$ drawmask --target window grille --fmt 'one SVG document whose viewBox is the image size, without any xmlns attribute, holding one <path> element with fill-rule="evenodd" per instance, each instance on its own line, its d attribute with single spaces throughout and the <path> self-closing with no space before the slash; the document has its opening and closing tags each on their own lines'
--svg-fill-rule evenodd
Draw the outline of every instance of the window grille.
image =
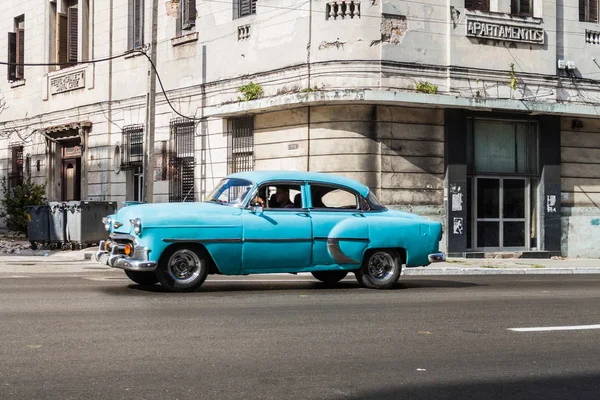
<svg viewBox="0 0 600 400">
<path fill-rule="evenodd" d="M 131 169 L 135 167 L 143 165 L 143 153 L 144 131 L 144 126 L 140 124 L 136 125 L 130 125 L 123 128 L 122 135 L 122 158 L 121 169 Z"/>
<path fill-rule="evenodd" d="M 195 146 L 194 142 L 195 136 L 195 121 L 179 118 L 171 121 L 170 126 L 170 143 L 169 166 L 169 202 L 195 202 L 194 175 L 195 159 L 194 154 Z"/>
<path fill-rule="evenodd" d="M 228 119 L 228 172 L 233 173 L 237 172 L 250 171 L 254 169 L 254 115 L 249 116 L 239 117 Z"/>
<path fill-rule="evenodd" d="M 13 188 L 19 186 L 23 184 L 24 170 L 23 147 L 21 144 L 10 144 L 11 156 L 11 166 L 9 174 L 9 188 Z"/>
</svg>

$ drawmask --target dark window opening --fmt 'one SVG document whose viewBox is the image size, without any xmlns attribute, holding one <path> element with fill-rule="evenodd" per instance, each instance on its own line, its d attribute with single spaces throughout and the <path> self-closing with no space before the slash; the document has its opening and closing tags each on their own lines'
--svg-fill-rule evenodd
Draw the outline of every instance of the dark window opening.
<svg viewBox="0 0 600 400">
<path fill-rule="evenodd" d="M 511 14 L 518 16 L 533 16 L 533 0 L 511 0 Z"/>
<path fill-rule="evenodd" d="M 142 47 L 144 43 L 144 0 L 129 0 L 128 6 L 129 8 L 128 18 L 129 16 L 128 33 L 128 49 L 138 49 Z"/>
<path fill-rule="evenodd" d="M 229 119 L 228 124 L 228 172 L 233 173 L 246 171 L 250 171 L 254 169 L 254 115 L 249 116 L 239 117 Z"/>
<path fill-rule="evenodd" d="M 24 29 L 24 16 L 21 16 L 14 19 L 14 32 L 9 32 L 8 35 L 8 72 L 8 81 L 11 82 L 24 79 L 24 50 L 25 46 Z"/>
<path fill-rule="evenodd" d="M 467 10 L 489 12 L 490 10 L 490 5 L 489 0 L 465 0 L 465 7 Z"/>
<path fill-rule="evenodd" d="M 195 122 L 185 119 L 179 118 L 171 121 L 170 126 L 171 133 L 170 138 L 169 171 L 169 202 L 195 202 L 194 177 L 195 159 L 194 155 L 195 147 Z"/>
<path fill-rule="evenodd" d="M 598 6 L 599 0 L 579 0 L 579 22 L 586 22 L 597 23 L 599 20 L 599 15 Z"/>
<path fill-rule="evenodd" d="M 186 31 L 191 31 L 195 27 L 196 21 L 197 12 L 196 5 L 196 0 L 180 0 L 178 17 L 177 24 L 177 36 L 180 36 L 186 33 Z"/>
<path fill-rule="evenodd" d="M 19 144 L 15 144 L 10 146 L 11 156 L 11 167 L 9 173 L 9 188 L 12 188 L 23 185 L 24 171 L 23 146 Z"/>
</svg>

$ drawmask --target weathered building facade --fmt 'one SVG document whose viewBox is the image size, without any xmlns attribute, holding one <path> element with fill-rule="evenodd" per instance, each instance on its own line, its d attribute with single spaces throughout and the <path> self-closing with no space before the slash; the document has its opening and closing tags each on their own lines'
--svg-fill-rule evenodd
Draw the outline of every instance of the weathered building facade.
<svg viewBox="0 0 600 400">
<path fill-rule="evenodd" d="M 290 169 L 332 172 L 355 178 L 371 187 L 384 204 L 441 220 L 446 226 L 443 248 L 450 254 L 514 251 L 542 252 L 573 257 L 600 257 L 600 246 L 594 239 L 600 232 L 600 83 L 600 33 L 597 0 L 529 0 L 365 1 L 233 0 L 229 1 L 159 0 L 156 68 L 165 92 L 158 88 L 156 102 L 154 201 L 198 201 L 228 172 L 250 169 Z M 0 169 L 15 183 L 26 177 L 47 183 L 49 199 L 137 200 L 142 198 L 149 62 L 143 53 L 151 39 L 151 0 L 4 0 L 0 22 L 9 39 L 0 39 L 0 61 L 6 61 L 7 79 L 0 81 L 0 94 L 7 106 L 0 115 Z"/>
</svg>

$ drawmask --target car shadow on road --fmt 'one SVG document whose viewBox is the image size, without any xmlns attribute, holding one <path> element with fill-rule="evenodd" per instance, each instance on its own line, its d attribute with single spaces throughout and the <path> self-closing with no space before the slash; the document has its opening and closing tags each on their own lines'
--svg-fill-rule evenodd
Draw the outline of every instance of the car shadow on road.
<svg viewBox="0 0 600 400">
<path fill-rule="evenodd" d="M 268 282 L 259 280 L 254 282 L 248 281 L 241 282 L 234 279 L 229 280 L 220 278 L 218 282 L 207 280 L 199 290 L 191 293 L 221 293 L 244 292 L 285 291 L 293 291 L 304 290 L 330 292 L 355 291 L 379 293 L 390 293 L 408 290 L 433 288 L 444 289 L 457 289 L 482 286 L 488 286 L 484 284 L 463 281 L 434 279 L 403 280 L 397 283 L 392 289 L 383 291 L 364 288 L 357 282 L 349 280 L 340 282 L 332 285 L 323 283 L 316 281 L 302 281 L 290 282 L 273 280 Z M 112 286 L 101 289 L 107 293 L 118 294 L 124 294 L 128 291 L 155 293 L 171 293 L 159 284 L 153 285 L 141 285 L 130 283 L 121 287 Z"/>
<path fill-rule="evenodd" d="M 591 373 L 587 375 L 559 376 L 489 380 L 485 382 L 445 383 L 431 383 L 420 385 L 407 385 L 399 387 L 372 391 L 366 391 L 343 397 L 344 400 L 359 400 L 434 399 L 481 399 L 492 400 L 499 399 L 523 400 L 542 399 L 546 400 L 557 399 L 596 400 L 600 398 L 600 374 Z"/>
</svg>

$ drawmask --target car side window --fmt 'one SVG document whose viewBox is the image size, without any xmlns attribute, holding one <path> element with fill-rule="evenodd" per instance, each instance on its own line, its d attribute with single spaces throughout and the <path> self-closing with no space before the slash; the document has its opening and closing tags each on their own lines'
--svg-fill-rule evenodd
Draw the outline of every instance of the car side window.
<svg viewBox="0 0 600 400">
<path fill-rule="evenodd" d="M 311 184 L 310 188 L 312 204 L 312 208 L 319 209 L 349 209 L 354 210 L 359 208 L 358 198 L 354 193 L 348 190 L 337 187 L 331 187 L 333 186 Z"/>
<path fill-rule="evenodd" d="M 272 183 L 259 187 L 256 197 L 253 200 L 254 203 L 259 202 L 266 210 L 279 209 L 297 209 L 303 207 L 302 199 L 301 186 L 293 184 L 283 184 Z"/>
</svg>

